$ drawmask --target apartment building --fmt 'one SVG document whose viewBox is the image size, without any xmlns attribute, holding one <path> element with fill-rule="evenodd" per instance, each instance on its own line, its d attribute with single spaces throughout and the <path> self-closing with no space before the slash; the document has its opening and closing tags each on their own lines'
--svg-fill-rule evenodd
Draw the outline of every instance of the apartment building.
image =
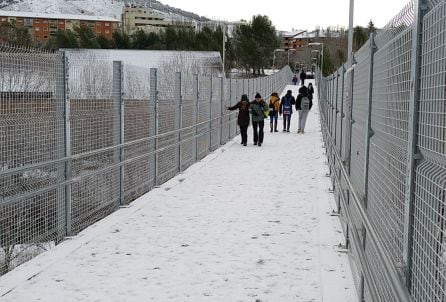
<svg viewBox="0 0 446 302">
<path fill-rule="evenodd" d="M 150 32 L 158 33 L 169 25 L 177 27 L 186 27 L 193 28 L 192 23 L 179 20 L 168 19 L 164 16 L 160 14 L 156 13 L 149 8 L 138 7 L 134 6 L 124 6 L 122 14 L 122 19 L 124 32 L 131 34 L 139 30 L 149 33 Z"/>
<path fill-rule="evenodd" d="M 104 36 L 108 38 L 112 37 L 113 32 L 119 28 L 120 21 L 116 19 L 108 17 L 102 17 L 83 15 L 55 14 L 50 14 L 27 12 L 4 11 L 0 10 L 0 22 L 7 22 L 16 24 L 16 26 L 22 26 L 28 29 L 31 37 L 34 42 L 45 42 L 59 30 L 73 30 L 77 27 L 84 26 L 90 27 L 97 36 Z"/>
</svg>

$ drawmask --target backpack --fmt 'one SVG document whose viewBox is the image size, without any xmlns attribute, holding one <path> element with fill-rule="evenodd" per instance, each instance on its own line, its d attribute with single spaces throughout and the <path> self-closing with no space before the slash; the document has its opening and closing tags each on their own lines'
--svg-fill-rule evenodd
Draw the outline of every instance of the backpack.
<svg viewBox="0 0 446 302">
<path fill-rule="evenodd" d="M 302 97 L 301 104 L 301 110 L 310 110 L 310 100 L 307 96 L 303 96 L 305 97 Z"/>
<path fill-rule="evenodd" d="M 284 97 L 283 104 L 283 108 L 282 113 L 285 115 L 290 115 L 292 110 L 292 101 L 291 97 L 289 98 Z"/>
</svg>

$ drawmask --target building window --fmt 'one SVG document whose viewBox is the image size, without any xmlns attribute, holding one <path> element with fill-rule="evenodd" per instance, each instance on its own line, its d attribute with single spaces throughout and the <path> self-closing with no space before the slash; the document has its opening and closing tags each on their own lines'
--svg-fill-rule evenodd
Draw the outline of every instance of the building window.
<svg viewBox="0 0 446 302">
<path fill-rule="evenodd" d="M 40 31 L 40 28 L 36 27 L 35 30 L 36 31 Z"/>
<path fill-rule="evenodd" d="M 40 22 L 41 21 L 37 19 L 35 20 L 34 21 L 35 24 L 39 24 Z"/>
<path fill-rule="evenodd" d="M 105 24 L 106 27 L 109 27 L 110 25 L 107 21 Z"/>
<path fill-rule="evenodd" d="M 108 34 L 111 32 L 109 30 L 105 30 L 105 33 Z"/>
</svg>

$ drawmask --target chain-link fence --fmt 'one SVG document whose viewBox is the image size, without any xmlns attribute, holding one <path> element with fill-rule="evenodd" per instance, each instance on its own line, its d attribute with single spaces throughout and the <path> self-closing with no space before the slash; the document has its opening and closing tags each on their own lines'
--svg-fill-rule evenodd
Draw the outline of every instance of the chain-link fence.
<svg viewBox="0 0 446 302">
<path fill-rule="evenodd" d="M 446 1 L 420 0 L 409 3 L 378 35 L 372 35 L 368 43 L 356 53 L 351 66 L 344 66 L 331 76 L 324 78 L 319 77 L 321 124 L 334 192 L 350 258 L 354 279 L 361 301 L 391 301 L 446 302 L 446 52 Z"/>
<path fill-rule="evenodd" d="M 237 135 L 236 114 L 226 111 L 225 107 L 236 103 L 244 92 L 252 97 L 256 91 L 267 97 L 273 91 L 281 91 L 293 76 L 289 68 L 267 77 L 245 80 L 234 80 L 208 75 L 190 74 L 131 65 L 112 60 L 101 53 L 73 52 L 67 57 L 63 51 L 54 53 L 29 49 L 0 46 L 0 275 L 41 252 L 52 247 L 66 237 L 75 234 L 171 178 Z"/>
</svg>

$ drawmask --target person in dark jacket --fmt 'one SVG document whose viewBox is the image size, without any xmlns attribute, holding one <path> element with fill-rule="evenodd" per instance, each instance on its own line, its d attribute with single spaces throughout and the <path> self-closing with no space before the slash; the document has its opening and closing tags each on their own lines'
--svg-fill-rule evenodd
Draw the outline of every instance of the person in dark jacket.
<svg viewBox="0 0 446 302">
<path fill-rule="evenodd" d="M 254 145 L 258 145 L 259 147 L 262 145 L 264 137 L 264 117 L 263 112 L 267 106 L 267 105 L 259 93 L 256 93 L 254 101 L 250 103 L 250 108 L 252 116 L 252 121 L 254 140 Z"/>
<path fill-rule="evenodd" d="M 301 84 L 303 87 L 304 85 L 304 84 L 306 77 L 306 73 L 303 69 L 300 74 Z"/>
<path fill-rule="evenodd" d="M 281 100 L 279 114 L 282 115 L 283 113 L 283 131 L 289 132 L 290 130 L 290 126 L 291 116 L 293 112 L 292 107 L 295 103 L 295 99 L 292 95 L 292 91 L 288 90 L 285 96 L 283 96 Z"/>
<path fill-rule="evenodd" d="M 248 98 L 246 94 L 241 95 L 241 99 L 238 103 L 231 107 L 227 107 L 226 109 L 231 111 L 234 110 L 238 109 L 239 110 L 238 117 L 238 124 L 240 128 L 240 131 L 242 139 L 241 143 L 245 146 L 247 146 L 247 141 L 248 137 L 247 135 L 247 131 L 250 121 L 250 115 L 249 110 L 250 104 Z"/>
<path fill-rule="evenodd" d="M 299 90 L 299 93 L 296 100 L 296 109 L 298 112 L 298 131 L 296 132 L 304 134 L 305 127 L 308 114 L 312 107 L 313 106 L 312 97 L 310 99 L 310 94 L 308 89 L 306 86 L 302 86 Z M 304 104 L 304 102 L 308 102 L 308 104 Z M 307 107 L 308 109 L 304 108 Z"/>
<path fill-rule="evenodd" d="M 295 74 L 292 79 L 293 84 L 296 85 L 297 85 L 298 79 L 297 74 Z"/>
<path fill-rule="evenodd" d="M 308 88 L 310 100 L 313 100 L 314 88 L 311 82 L 310 84 L 309 82 L 308 87 Z"/>
</svg>

